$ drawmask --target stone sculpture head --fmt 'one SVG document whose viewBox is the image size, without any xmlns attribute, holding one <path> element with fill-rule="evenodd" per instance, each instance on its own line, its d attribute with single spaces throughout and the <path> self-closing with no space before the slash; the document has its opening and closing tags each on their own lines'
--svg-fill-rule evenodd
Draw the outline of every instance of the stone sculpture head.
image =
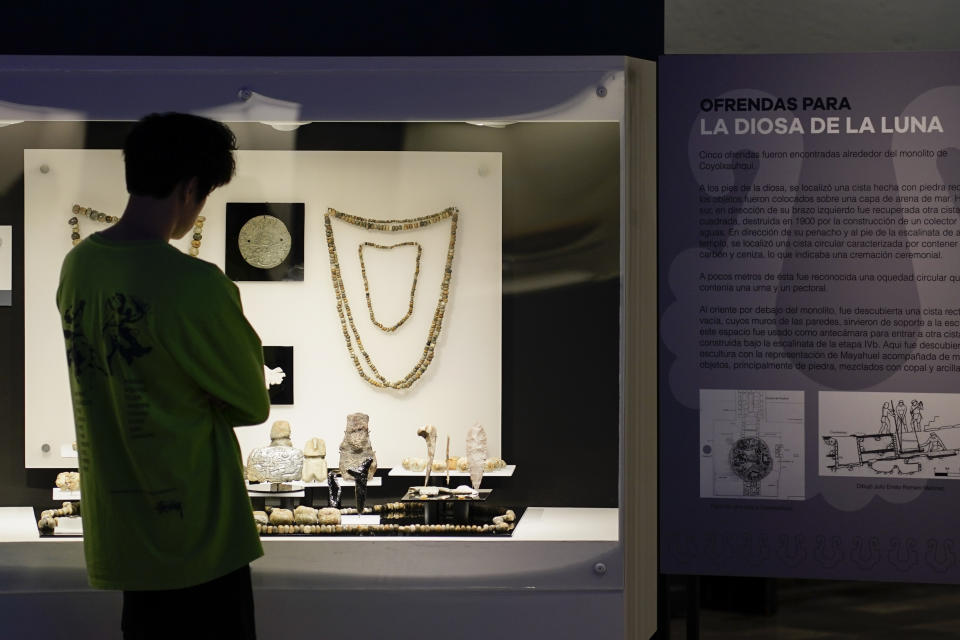
<svg viewBox="0 0 960 640">
<path fill-rule="evenodd" d="M 347 416 L 347 426 L 345 431 L 344 442 L 352 452 L 358 453 L 362 452 L 369 441 L 369 415 L 361 413 L 355 413 Z"/>
<path fill-rule="evenodd" d="M 326 453 L 325 441 L 317 437 L 309 439 L 305 444 L 304 449 L 304 455 L 310 457 L 325 457 Z"/>
<path fill-rule="evenodd" d="M 290 423 L 284 420 L 280 420 L 273 423 L 271 427 L 270 434 L 271 441 L 290 437 L 291 432 Z"/>
</svg>

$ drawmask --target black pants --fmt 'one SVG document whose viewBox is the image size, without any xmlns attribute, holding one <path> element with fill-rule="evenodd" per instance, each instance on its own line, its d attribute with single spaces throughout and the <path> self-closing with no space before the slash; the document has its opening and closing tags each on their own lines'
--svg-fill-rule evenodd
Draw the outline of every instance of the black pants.
<svg viewBox="0 0 960 640">
<path fill-rule="evenodd" d="M 229 638 L 233 640 L 255 640 L 256 635 L 252 587 L 249 566 L 245 566 L 233 572 L 211 581 L 183 589 L 147 591 L 124 591 L 121 625 L 124 640 L 164 640 L 198 638 Z"/>
</svg>

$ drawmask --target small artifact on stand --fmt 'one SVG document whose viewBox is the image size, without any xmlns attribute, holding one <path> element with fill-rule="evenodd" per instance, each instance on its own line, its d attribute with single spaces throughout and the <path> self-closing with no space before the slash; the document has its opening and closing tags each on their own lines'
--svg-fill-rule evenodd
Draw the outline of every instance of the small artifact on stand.
<svg viewBox="0 0 960 640">
<path fill-rule="evenodd" d="M 483 427 L 478 423 L 469 429 L 466 440 L 466 447 L 471 483 L 475 490 L 479 490 L 488 453 L 487 444 L 487 436 Z"/>
<path fill-rule="evenodd" d="M 303 452 L 304 456 L 302 479 L 305 482 L 323 482 L 327 475 L 327 467 L 325 459 L 326 453 L 326 448 L 324 440 L 317 438 L 312 438 L 306 442 Z"/>
<path fill-rule="evenodd" d="M 436 428 L 431 425 L 427 425 L 417 430 L 417 435 L 425 440 L 427 447 L 426 473 L 425 474 L 424 485 L 429 485 L 429 481 L 433 465 L 435 453 L 437 434 Z"/>
<path fill-rule="evenodd" d="M 288 509 L 272 509 L 269 513 L 269 520 L 270 524 L 278 525 L 281 524 L 294 524 L 294 515 L 292 511 Z"/>
<path fill-rule="evenodd" d="M 370 458 L 372 462 L 369 468 L 368 479 L 374 476 L 377 468 L 376 455 L 371 445 L 369 433 L 369 416 L 362 413 L 354 413 L 347 416 L 347 423 L 343 440 L 340 445 L 339 450 L 340 454 L 339 467 L 342 476 L 346 478 L 345 470 L 359 467 L 366 458 Z"/>
<path fill-rule="evenodd" d="M 328 505 L 333 508 L 340 509 L 341 507 L 341 493 L 342 489 L 336 477 L 337 475 L 336 471 L 330 470 L 327 475 L 328 491 Z"/>
<path fill-rule="evenodd" d="M 484 471 L 488 472 L 495 471 L 502 469 L 506 467 L 506 461 L 501 458 L 488 458 L 485 462 L 483 466 Z"/>
<path fill-rule="evenodd" d="M 426 459 L 413 457 L 411 458 L 404 458 L 402 461 L 402 466 L 405 470 L 415 472 L 425 471 L 426 465 Z"/>
<path fill-rule="evenodd" d="M 324 525 L 338 525 L 341 521 L 341 516 L 339 508 L 335 508 L 331 506 L 319 510 L 318 517 L 319 524 Z"/>
<path fill-rule="evenodd" d="M 246 473 L 247 479 L 252 482 L 260 482 L 281 483 L 301 479 L 304 460 L 303 452 L 293 447 L 290 437 L 290 426 L 288 421 L 277 421 L 272 425 L 270 435 L 271 441 L 270 446 L 255 449 L 248 458 Z"/>
<path fill-rule="evenodd" d="M 310 507 L 301 505 L 296 507 L 294 510 L 294 519 L 297 524 L 318 524 L 318 511 Z"/>
<path fill-rule="evenodd" d="M 56 487 L 68 491 L 78 491 L 80 488 L 80 477 L 79 472 L 62 472 L 57 475 L 55 483 Z"/>
<path fill-rule="evenodd" d="M 347 469 L 347 473 L 355 480 L 355 491 L 358 514 L 363 514 L 366 496 L 368 479 L 368 471 L 373 462 L 373 458 L 365 458 L 359 467 Z"/>
</svg>

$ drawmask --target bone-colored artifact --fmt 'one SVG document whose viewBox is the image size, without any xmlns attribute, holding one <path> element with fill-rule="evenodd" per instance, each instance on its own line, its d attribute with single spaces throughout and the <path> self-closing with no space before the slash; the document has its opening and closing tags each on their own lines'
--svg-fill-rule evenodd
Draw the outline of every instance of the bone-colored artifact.
<svg viewBox="0 0 960 640">
<path fill-rule="evenodd" d="M 277 525 L 294 524 L 294 513 L 288 509 L 273 509 L 269 515 L 269 520 L 271 524 Z"/>
<path fill-rule="evenodd" d="M 484 463 L 483 467 L 484 471 L 496 471 L 502 469 L 506 467 L 506 462 L 501 458 L 488 458 Z"/>
<path fill-rule="evenodd" d="M 405 470 L 417 472 L 426 470 L 426 460 L 423 458 L 411 457 L 402 459 L 402 465 Z"/>
<path fill-rule="evenodd" d="M 319 510 L 318 517 L 319 523 L 323 525 L 336 525 L 340 524 L 340 513 L 339 509 L 331 507 L 327 507 Z"/>
<path fill-rule="evenodd" d="M 488 452 L 487 445 L 487 436 L 483 427 L 478 423 L 471 427 L 468 431 L 466 442 L 466 447 L 471 484 L 475 490 L 479 490 L 481 483 L 484 470 L 484 465 L 487 459 Z"/>
<path fill-rule="evenodd" d="M 317 438 L 312 438 L 306 442 L 303 450 L 304 456 L 302 479 L 305 482 L 322 482 L 326 480 L 327 472 L 327 466 L 325 458 L 326 454 L 326 448 L 324 440 Z"/>
<path fill-rule="evenodd" d="M 58 488 L 69 491 L 76 491 L 80 489 L 80 477 L 79 472 L 60 472 L 57 477 L 55 483 Z"/>
<path fill-rule="evenodd" d="M 318 523 L 318 513 L 316 509 L 306 506 L 296 506 L 294 513 L 294 519 L 296 523 L 302 525 L 306 524 L 310 525 Z"/>
<path fill-rule="evenodd" d="M 427 458 L 424 485 L 428 485 L 431 472 L 433 465 L 435 455 L 437 435 L 436 428 L 431 425 L 427 425 L 417 430 L 417 435 L 425 439 L 427 450 Z"/>
</svg>

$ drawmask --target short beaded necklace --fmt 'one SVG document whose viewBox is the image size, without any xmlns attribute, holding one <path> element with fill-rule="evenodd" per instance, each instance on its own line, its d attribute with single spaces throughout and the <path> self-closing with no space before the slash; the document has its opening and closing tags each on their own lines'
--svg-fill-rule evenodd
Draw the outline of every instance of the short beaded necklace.
<svg viewBox="0 0 960 640">
<path fill-rule="evenodd" d="M 371 322 L 382 331 L 390 333 L 395 331 L 406 322 L 412 314 L 414 305 L 415 294 L 419 276 L 422 252 L 422 246 L 416 242 L 406 242 L 390 245 L 384 245 L 368 242 L 362 242 L 358 248 L 358 252 L 367 305 Z M 410 294 L 407 313 L 396 323 L 388 327 L 379 322 L 376 318 L 372 304 L 370 290 L 363 253 L 365 247 L 388 250 L 405 246 L 415 246 L 417 250 L 414 276 Z"/>
<path fill-rule="evenodd" d="M 349 354 L 359 375 L 370 384 L 379 388 L 403 389 L 412 386 L 424 373 L 432 361 L 439 337 L 448 300 L 459 213 L 454 206 L 437 213 L 417 218 L 397 220 L 384 220 L 368 219 L 329 209 L 324 218 L 326 236 L 333 284 L 337 300 L 337 308 L 343 334 Z M 369 230 L 396 232 L 413 230 L 429 226 L 447 219 L 451 219 L 450 237 L 438 303 L 430 327 L 422 355 L 412 370 L 401 379 L 394 381 L 387 380 L 379 371 L 364 347 L 354 321 L 344 287 L 331 224 L 331 218 L 336 218 L 349 224 Z M 354 343 L 372 373 L 372 377 L 365 371 L 354 349 Z M 414 285 L 419 274 L 419 250 L 418 263 Z M 370 292 L 364 277 L 365 289 Z M 382 330 L 390 330 L 381 326 Z"/>
<path fill-rule="evenodd" d="M 117 222 L 119 217 L 106 214 L 91 208 L 85 207 L 75 203 L 72 208 L 73 215 L 68 221 L 71 228 L 71 235 L 72 243 L 75 247 L 81 240 L 79 222 L 78 216 L 84 216 L 94 221 L 110 224 Z M 198 256 L 202 241 L 202 234 L 205 217 L 201 215 L 195 221 L 189 254 L 194 257 Z"/>
</svg>

